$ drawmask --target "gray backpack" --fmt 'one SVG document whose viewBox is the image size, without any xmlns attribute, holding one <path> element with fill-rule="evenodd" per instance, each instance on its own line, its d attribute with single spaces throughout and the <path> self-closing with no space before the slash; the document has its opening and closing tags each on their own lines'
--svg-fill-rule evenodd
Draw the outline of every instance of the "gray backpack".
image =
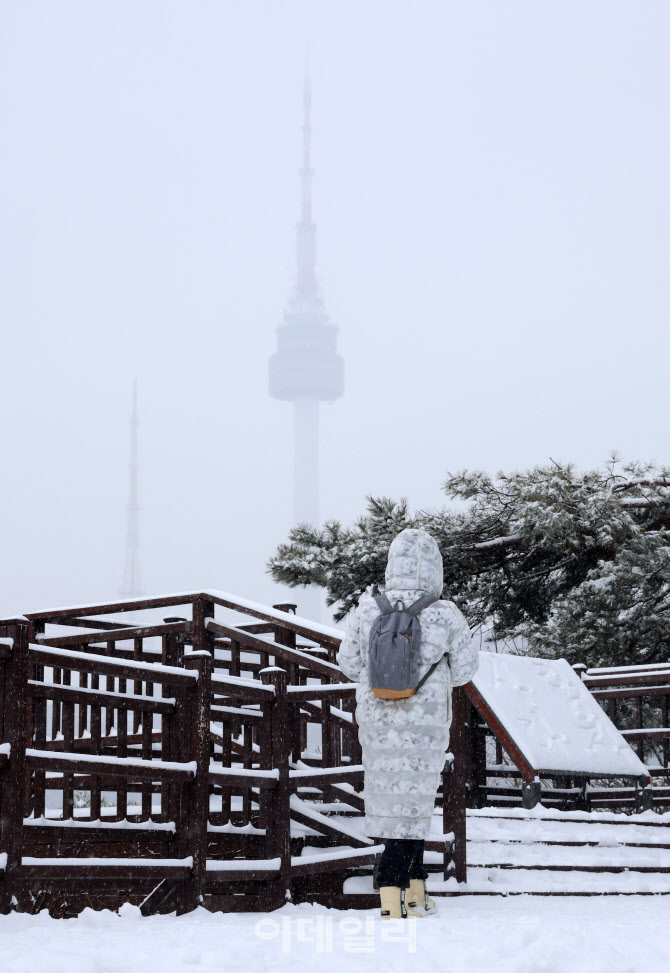
<svg viewBox="0 0 670 973">
<path fill-rule="evenodd" d="M 434 664 L 422 678 L 417 678 L 420 660 L 421 628 L 418 616 L 421 611 L 439 599 L 435 596 L 423 595 L 407 609 L 401 599 L 393 607 L 386 595 L 381 594 L 375 598 L 381 613 L 372 624 L 369 642 L 369 679 L 373 693 L 380 698 L 393 700 L 413 696 L 436 667 L 440 660 Z"/>
</svg>

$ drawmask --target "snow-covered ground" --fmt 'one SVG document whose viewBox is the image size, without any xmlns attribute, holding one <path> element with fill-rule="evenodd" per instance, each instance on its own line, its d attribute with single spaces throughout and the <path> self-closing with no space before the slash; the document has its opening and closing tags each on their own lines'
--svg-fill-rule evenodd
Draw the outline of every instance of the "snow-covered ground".
<svg viewBox="0 0 670 973">
<path fill-rule="evenodd" d="M 670 897 L 548 898 L 524 897 L 472 897 L 440 899 L 441 914 L 434 919 L 380 924 L 374 911 L 339 912 L 315 906 L 289 906 L 270 914 L 211 914 L 202 909 L 190 916 L 141 918 L 137 909 L 126 905 L 120 914 L 86 912 L 76 920 L 52 920 L 45 914 L 34 917 L 16 914 L 0 918 L 0 969 L 5 973 L 168 973 L 175 971 L 314 971 L 328 973 L 350 969 L 356 973 L 406 971 L 415 966 L 441 973 L 602 973 L 661 973 L 670 962 Z"/>
</svg>

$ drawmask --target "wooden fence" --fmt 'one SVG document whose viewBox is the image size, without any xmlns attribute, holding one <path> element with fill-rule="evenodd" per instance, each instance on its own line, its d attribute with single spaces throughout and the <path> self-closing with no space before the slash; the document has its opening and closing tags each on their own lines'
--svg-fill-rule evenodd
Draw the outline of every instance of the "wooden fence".
<svg viewBox="0 0 670 973">
<path fill-rule="evenodd" d="M 339 639 L 332 629 L 303 623 L 286 604 L 268 610 L 214 591 L 34 614 L 0 623 L 0 911 L 49 909 L 54 915 L 74 915 L 86 906 L 117 907 L 126 900 L 142 905 L 143 912 L 189 911 L 201 903 L 212 909 L 273 909 L 290 898 L 346 906 L 363 900 L 342 894 L 345 878 L 370 872 L 383 847 L 363 834 L 362 764 L 355 720 L 355 688 L 334 664 Z M 428 845 L 443 854 L 442 873 L 454 874 L 451 823 L 445 816 L 445 837 Z M 165 614 L 179 609 L 183 618 Z"/>
<path fill-rule="evenodd" d="M 668 716 L 670 697 L 670 663 L 653 666 L 631 666 L 607 669 L 589 669 L 583 665 L 573 666 L 583 682 L 646 765 L 653 785 L 650 789 L 635 788 L 630 780 L 578 778 L 564 775 L 548 775 L 542 778 L 540 790 L 541 800 L 545 806 L 568 810 L 612 809 L 633 812 L 647 809 L 664 810 L 670 808 L 670 723 Z M 488 804 L 504 807 L 521 806 L 523 802 L 523 785 L 522 764 L 476 709 L 474 695 L 465 691 L 462 705 L 462 718 L 468 729 L 465 741 L 463 774 L 467 782 L 467 802 L 469 807 L 482 807 Z"/>
<path fill-rule="evenodd" d="M 141 905 L 144 913 L 189 911 L 199 904 L 218 910 L 266 910 L 304 899 L 339 907 L 374 906 L 377 896 L 343 893 L 346 878 L 370 874 L 383 845 L 363 832 L 363 771 L 355 717 L 355 689 L 335 664 L 339 633 L 297 618 L 290 604 L 268 609 L 215 591 L 44 612 L 0 622 L 0 911 L 49 909 L 53 915 L 74 915 L 87 906 L 116 908 L 126 900 Z M 442 857 L 428 867 L 461 882 L 466 879 L 466 807 L 537 800 L 534 783 L 510 740 L 468 686 L 454 691 L 451 749 L 438 794 L 443 830 L 426 844 Z M 668 667 L 584 672 L 584 681 L 615 719 L 629 720 L 632 704 L 641 725 L 623 728 L 643 758 L 654 752 L 655 804 L 668 800 Z M 639 792 L 616 785 L 558 779 L 543 781 L 543 802 L 564 807 L 637 807 Z M 649 700 L 659 709 L 660 726 L 650 726 Z"/>
</svg>

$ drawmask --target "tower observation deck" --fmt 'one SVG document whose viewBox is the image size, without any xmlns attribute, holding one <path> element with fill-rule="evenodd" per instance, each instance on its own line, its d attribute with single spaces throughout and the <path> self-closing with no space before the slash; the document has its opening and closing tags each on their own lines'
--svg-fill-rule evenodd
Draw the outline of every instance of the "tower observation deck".
<svg viewBox="0 0 670 973">
<path fill-rule="evenodd" d="M 319 403 L 343 396 L 343 358 L 337 354 L 337 329 L 328 318 L 319 290 L 316 274 L 316 229 L 312 218 L 311 117 L 311 85 L 307 76 L 304 91 L 303 164 L 300 175 L 301 189 L 301 211 L 296 230 L 297 272 L 292 293 L 281 323 L 277 329 L 277 352 L 271 357 L 269 365 L 269 387 L 271 396 L 293 403 L 294 421 L 294 522 L 317 525 L 319 518 Z"/>
</svg>

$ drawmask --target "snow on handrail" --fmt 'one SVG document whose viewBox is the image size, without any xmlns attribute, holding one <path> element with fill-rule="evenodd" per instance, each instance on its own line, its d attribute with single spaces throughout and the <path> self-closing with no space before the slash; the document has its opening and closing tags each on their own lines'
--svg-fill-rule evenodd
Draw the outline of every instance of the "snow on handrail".
<svg viewBox="0 0 670 973">
<path fill-rule="evenodd" d="M 274 686 L 265 684 L 258 680 L 241 677 L 224 675 L 217 673 L 212 673 L 211 680 L 213 686 L 220 685 L 224 687 L 231 688 L 248 689 L 260 692 L 270 697 L 275 696 L 275 691 Z"/>
<path fill-rule="evenodd" d="M 110 630 L 106 628 L 89 632 L 80 632 L 69 635 L 52 636 L 41 633 L 35 635 L 36 642 L 54 647 L 63 647 L 122 641 L 126 641 L 136 638 L 145 638 L 158 637 L 170 634 L 184 634 L 188 629 L 189 623 L 181 621 L 173 623 L 166 623 L 159 625 L 147 625 L 123 627 Z"/>
<path fill-rule="evenodd" d="M 381 854 L 384 850 L 384 844 L 376 844 L 362 848 L 311 855 L 303 856 L 293 856 L 291 859 L 292 868 L 302 866 L 306 867 L 313 864 L 325 864 L 332 861 L 338 861 L 353 858 L 376 856 Z"/>
<path fill-rule="evenodd" d="M 42 816 L 37 818 L 33 817 L 24 818 L 23 823 L 25 827 L 50 827 L 60 829 L 73 829 L 83 831 L 89 830 L 114 831 L 120 830 L 147 831 L 154 831 L 174 833 L 176 829 L 175 821 L 161 822 L 152 820 L 140 821 L 130 821 L 126 819 L 109 821 L 72 818 L 68 819 L 52 818 Z"/>
<path fill-rule="evenodd" d="M 209 771 L 211 776 L 222 777 L 238 777 L 247 779 L 252 783 L 255 779 L 262 780 L 279 780 L 279 768 L 266 770 L 242 768 L 230 767 L 223 767 L 211 761 Z"/>
<path fill-rule="evenodd" d="M 335 627 L 327 626 L 310 619 L 279 610 L 245 598 L 217 589 L 201 589 L 191 591 L 171 593 L 140 599 L 136 597 L 121 599 L 112 602 L 61 607 L 56 609 L 26 613 L 26 618 L 39 620 L 39 618 L 77 616 L 82 613 L 91 614 L 110 614 L 115 611 L 134 610 L 143 610 L 189 604 L 197 598 L 208 598 L 221 606 L 260 618 L 283 623 L 292 628 L 304 628 L 339 645 L 344 633 Z"/>
<path fill-rule="evenodd" d="M 69 858 L 63 857 L 37 858 L 23 856 L 22 861 L 22 866 L 37 868 L 60 868 L 79 867 L 84 868 L 91 867 L 130 868 L 137 867 L 173 869 L 178 868 L 192 869 L 193 865 L 192 855 L 182 859 L 138 858 Z"/>
<path fill-rule="evenodd" d="M 53 664 L 60 668 L 58 660 L 72 661 L 72 669 L 77 669 L 77 662 L 89 668 L 93 665 L 110 666 L 120 669 L 132 669 L 138 673 L 142 672 L 147 674 L 147 678 L 157 682 L 161 682 L 161 676 L 177 677 L 179 682 L 188 681 L 197 682 L 200 674 L 196 671 L 158 663 L 149 663 L 128 659 L 118 659 L 112 656 L 100 655 L 95 653 L 79 652 L 63 648 L 53 648 L 41 645 L 31 644 L 30 651 L 34 655 L 39 655 L 42 664 L 49 665 L 49 657 L 53 660 Z"/>
<path fill-rule="evenodd" d="M 593 668 L 585 669 L 584 678 L 588 678 L 594 676 L 626 674 L 647 673 L 661 672 L 670 670 L 670 663 L 649 663 L 645 664 L 623 666 L 617 667 Z"/>
<path fill-rule="evenodd" d="M 62 684 L 46 683 L 41 681 L 28 679 L 27 684 L 38 689 L 44 689 L 50 692 L 55 691 L 66 694 L 70 689 L 75 697 L 78 693 L 83 697 L 100 697 L 103 703 L 106 697 L 110 702 L 119 701 L 130 703 L 137 703 L 139 709 L 141 704 L 156 703 L 164 707 L 166 705 L 176 706 L 176 698 L 146 696 L 130 693 L 118 693 L 107 690 L 71 686 Z"/>
<path fill-rule="evenodd" d="M 183 762 L 157 760 L 150 760 L 138 758 L 97 755 L 82 753 L 75 753 L 26 748 L 25 754 L 27 758 L 34 762 L 55 763 L 69 762 L 81 764 L 90 764 L 101 768 L 127 768 L 131 770 L 150 770 L 158 774 L 162 771 L 174 771 L 187 773 L 195 776 L 197 771 L 197 761 Z"/>
<path fill-rule="evenodd" d="M 357 776 L 364 772 L 364 768 L 362 764 L 361 765 L 308 768 L 289 769 L 289 775 L 291 779 L 301 779 L 308 780 L 316 778 L 335 776 Z"/>
<path fill-rule="evenodd" d="M 221 860 L 209 860 L 205 863 L 207 872 L 246 871 L 261 871 L 276 872 L 280 870 L 281 866 L 281 859 L 279 857 L 271 859 L 243 859 Z"/>
<path fill-rule="evenodd" d="M 307 699 L 311 697 L 318 698 L 324 695 L 347 695 L 355 693 L 359 683 L 340 683 L 321 685 L 289 685 L 286 691 L 290 694 Z"/>
</svg>

